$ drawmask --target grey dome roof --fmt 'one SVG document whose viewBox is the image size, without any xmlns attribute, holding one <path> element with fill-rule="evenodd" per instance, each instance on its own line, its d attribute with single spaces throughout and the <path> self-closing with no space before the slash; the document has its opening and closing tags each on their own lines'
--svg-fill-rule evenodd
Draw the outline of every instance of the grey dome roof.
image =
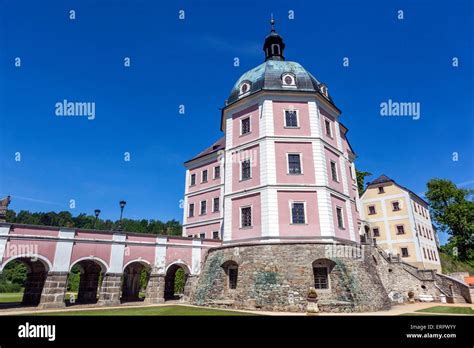
<svg viewBox="0 0 474 348">
<path fill-rule="evenodd" d="M 244 97 L 252 94 L 261 90 L 286 91 L 301 91 L 316 92 L 320 93 L 319 87 L 321 83 L 303 67 L 299 63 L 291 61 L 269 59 L 260 65 L 248 71 L 241 76 L 235 84 L 227 101 L 227 105 L 232 103 Z M 289 73 L 295 76 L 296 80 L 296 87 L 288 87 L 282 85 L 282 74 Z M 240 87 L 243 82 L 249 82 L 250 88 L 248 92 L 239 96 L 240 91 Z M 331 96 L 328 100 L 332 103 Z"/>
</svg>

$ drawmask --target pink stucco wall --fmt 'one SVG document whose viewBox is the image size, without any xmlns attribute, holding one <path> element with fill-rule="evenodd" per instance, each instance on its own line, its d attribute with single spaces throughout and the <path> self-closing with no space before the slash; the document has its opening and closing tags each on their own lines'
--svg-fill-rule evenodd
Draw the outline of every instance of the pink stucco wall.
<svg viewBox="0 0 474 348">
<path fill-rule="evenodd" d="M 155 249 L 156 249 L 154 245 L 139 245 L 125 244 L 124 263 L 124 267 L 131 261 L 139 261 L 140 258 L 147 263 L 152 266 L 153 266 L 155 259 Z"/>
<path fill-rule="evenodd" d="M 188 175 L 189 175 L 188 180 L 188 187 L 186 188 L 186 192 L 189 193 L 195 192 L 204 189 L 209 188 L 213 186 L 221 184 L 223 175 L 223 170 L 222 165 L 221 168 L 220 178 L 214 179 L 214 167 L 220 166 L 220 162 L 216 158 L 215 159 L 207 163 L 195 168 L 189 170 Z M 202 173 L 204 170 L 208 170 L 208 181 L 203 183 L 201 181 L 202 177 Z M 191 175 L 196 173 L 196 184 L 191 186 Z"/>
<path fill-rule="evenodd" d="M 273 108 L 274 130 L 275 135 L 294 136 L 310 136 L 311 134 L 309 118 L 308 105 L 306 102 L 295 102 L 273 101 Z M 297 110 L 298 118 L 298 128 L 285 128 L 285 110 Z"/>
<path fill-rule="evenodd" d="M 241 190 L 246 189 L 260 185 L 260 157 L 259 146 L 255 145 L 233 154 L 232 155 L 232 187 L 233 191 L 237 191 Z M 251 158 L 251 178 L 246 180 L 240 180 L 241 172 L 240 162 L 246 159 Z"/>
<path fill-rule="evenodd" d="M 325 147 L 325 152 L 327 171 L 329 186 L 337 191 L 342 193 L 343 192 L 343 188 L 342 179 L 343 181 L 340 165 L 339 156 L 335 153 Z M 337 172 L 338 180 L 337 182 L 333 180 L 331 172 L 331 161 L 334 161 L 336 164 L 336 168 Z"/>
<path fill-rule="evenodd" d="M 216 222 L 218 223 L 213 223 L 199 226 L 191 227 L 187 227 L 186 230 L 186 235 L 188 236 L 192 236 L 197 235 L 198 238 L 201 233 L 205 233 L 205 238 L 212 239 L 213 237 L 212 235 L 214 231 L 219 231 L 220 235 L 221 233 L 221 222 Z M 222 237 L 221 234 L 220 237 Z"/>
<path fill-rule="evenodd" d="M 48 260 L 52 265 L 54 263 L 54 259 L 56 248 L 56 243 L 51 241 L 29 240 L 20 240 L 12 239 L 7 242 L 5 248 L 5 252 L 3 258 L 2 263 L 7 260 L 12 258 L 23 257 L 30 257 L 36 255 L 42 256 Z M 39 235 L 34 233 L 27 233 L 33 235 Z M 40 231 L 47 231 L 45 230 L 37 230 Z M 31 230 L 27 231 L 31 232 Z"/>
<path fill-rule="evenodd" d="M 175 246 L 171 247 L 167 247 L 166 254 L 166 266 L 167 266 L 177 261 L 183 262 L 190 268 L 192 264 L 192 248 L 190 247 L 184 247 Z"/>
<path fill-rule="evenodd" d="M 253 140 L 257 139 L 259 135 L 259 107 L 257 103 L 243 110 L 235 113 L 232 116 L 232 146 L 235 146 L 243 144 Z M 241 120 L 247 117 L 250 117 L 250 133 L 243 135 L 240 134 L 241 128 Z"/>
<path fill-rule="evenodd" d="M 58 236 L 59 234 L 59 228 L 55 229 L 33 228 L 35 227 L 14 227 L 10 232 L 10 234 L 15 235 L 20 234 L 24 235 L 43 236 Z"/>
<path fill-rule="evenodd" d="M 339 129 L 336 129 L 335 124 L 335 118 L 332 116 L 326 111 L 321 107 L 319 107 L 319 112 L 321 116 L 320 119 L 322 134 L 322 138 L 330 144 L 334 146 L 335 147 L 337 147 L 336 135 L 336 131 L 339 132 Z M 325 120 L 326 120 L 330 121 L 331 127 L 332 137 L 327 136 L 326 133 Z"/>
<path fill-rule="evenodd" d="M 221 213 L 220 212 L 222 209 L 222 205 L 221 190 L 219 187 L 218 189 L 188 197 L 188 205 L 186 208 L 187 210 L 186 223 L 191 223 L 209 220 L 212 219 L 219 218 Z M 220 211 L 213 212 L 213 199 L 220 197 Z M 207 203 L 207 211 L 205 215 L 201 215 L 201 201 L 205 200 Z M 189 204 L 191 204 L 194 203 L 194 216 L 189 218 Z"/>
<path fill-rule="evenodd" d="M 315 184 L 314 162 L 313 159 L 312 143 L 295 143 L 275 142 L 275 153 L 276 165 L 277 183 L 294 184 Z M 287 154 L 290 153 L 298 153 L 302 155 L 301 161 L 302 167 L 302 174 L 297 175 L 293 174 L 288 174 L 288 163 Z"/>
<path fill-rule="evenodd" d="M 345 201 L 333 195 L 331 195 L 331 199 L 333 211 L 333 215 L 334 225 L 336 237 L 340 238 L 349 239 L 350 239 L 350 235 L 348 221 L 348 213 L 346 209 Z M 339 228 L 338 225 L 336 210 L 336 206 L 337 206 L 341 207 L 343 212 L 344 228 Z"/>
<path fill-rule="evenodd" d="M 232 200 L 232 239 L 241 239 L 252 238 L 261 236 L 261 203 L 260 194 L 254 194 L 246 196 L 237 198 Z M 240 226 L 241 222 L 240 217 L 240 208 L 246 206 L 252 206 L 252 227 L 241 228 Z"/>
<path fill-rule="evenodd" d="M 102 260 L 106 263 L 107 269 L 110 264 L 110 260 L 111 244 L 99 243 L 88 243 L 76 242 L 73 247 L 71 259 L 71 266 L 78 260 L 82 258 L 90 258 L 91 256 Z"/>
<path fill-rule="evenodd" d="M 320 236 L 320 228 L 317 201 L 317 192 L 296 192 L 278 191 L 277 195 L 278 197 L 279 225 L 281 236 Z M 306 206 L 306 224 L 291 224 L 291 208 L 290 201 L 305 202 Z"/>
</svg>

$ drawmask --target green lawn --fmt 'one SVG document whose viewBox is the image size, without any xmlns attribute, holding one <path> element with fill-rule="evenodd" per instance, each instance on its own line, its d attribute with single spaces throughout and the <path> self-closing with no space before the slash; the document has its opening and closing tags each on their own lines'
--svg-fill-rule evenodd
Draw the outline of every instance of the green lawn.
<svg viewBox="0 0 474 348">
<path fill-rule="evenodd" d="M 18 292 L 14 293 L 0 293 L 0 303 L 6 303 L 21 302 L 23 297 L 23 293 L 21 292 Z"/>
<path fill-rule="evenodd" d="M 77 310 L 72 310 L 50 313 L 39 313 L 34 315 L 49 316 L 125 316 L 231 316 L 254 315 L 246 313 L 205 308 L 178 306 L 171 306 L 148 307 L 134 308 L 106 309 L 100 310 L 85 310 L 81 311 Z"/>
<path fill-rule="evenodd" d="M 459 307 L 439 306 L 429 307 L 431 308 L 422 309 L 415 312 L 419 312 L 428 313 L 447 314 L 457 314 L 474 315 L 474 310 L 469 307 Z"/>
</svg>

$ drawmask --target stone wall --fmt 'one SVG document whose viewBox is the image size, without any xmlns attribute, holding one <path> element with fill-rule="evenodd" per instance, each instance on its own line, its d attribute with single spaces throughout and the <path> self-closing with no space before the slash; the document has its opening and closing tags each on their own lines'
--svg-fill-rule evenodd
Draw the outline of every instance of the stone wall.
<svg viewBox="0 0 474 348">
<path fill-rule="evenodd" d="M 314 287 L 313 262 L 318 261 L 330 265 L 329 281 L 330 289 L 318 289 L 319 307 L 324 311 L 348 312 L 357 311 L 376 311 L 390 308 L 390 302 L 377 272 L 376 267 L 370 258 L 371 249 L 359 258 L 355 258 L 334 254 L 332 244 L 302 243 L 279 243 L 277 244 L 258 244 L 223 247 L 212 249 L 208 253 L 195 289 L 191 294 L 191 302 L 197 305 L 281 311 L 305 311 L 307 303 L 306 297 L 310 287 Z M 237 285 L 235 289 L 230 289 L 225 267 L 231 260 L 238 265 Z"/>
</svg>

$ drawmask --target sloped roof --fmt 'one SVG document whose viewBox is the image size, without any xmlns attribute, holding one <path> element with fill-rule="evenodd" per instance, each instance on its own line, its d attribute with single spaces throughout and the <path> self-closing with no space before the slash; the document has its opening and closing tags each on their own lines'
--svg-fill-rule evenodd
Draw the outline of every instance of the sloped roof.
<svg viewBox="0 0 474 348">
<path fill-rule="evenodd" d="M 423 203 L 427 205 L 429 205 L 425 200 L 415 193 L 409 189 L 399 184 L 394 180 L 384 174 L 383 174 L 379 176 L 379 177 L 372 181 L 367 184 L 367 187 L 374 185 L 390 182 L 405 190 L 411 194 L 409 195 L 411 195 L 419 200 Z"/>
<path fill-rule="evenodd" d="M 225 149 L 225 137 L 223 137 L 221 138 L 209 147 L 191 159 L 185 162 L 186 163 L 187 163 L 210 154 L 218 151 L 221 150 Z"/>
</svg>

